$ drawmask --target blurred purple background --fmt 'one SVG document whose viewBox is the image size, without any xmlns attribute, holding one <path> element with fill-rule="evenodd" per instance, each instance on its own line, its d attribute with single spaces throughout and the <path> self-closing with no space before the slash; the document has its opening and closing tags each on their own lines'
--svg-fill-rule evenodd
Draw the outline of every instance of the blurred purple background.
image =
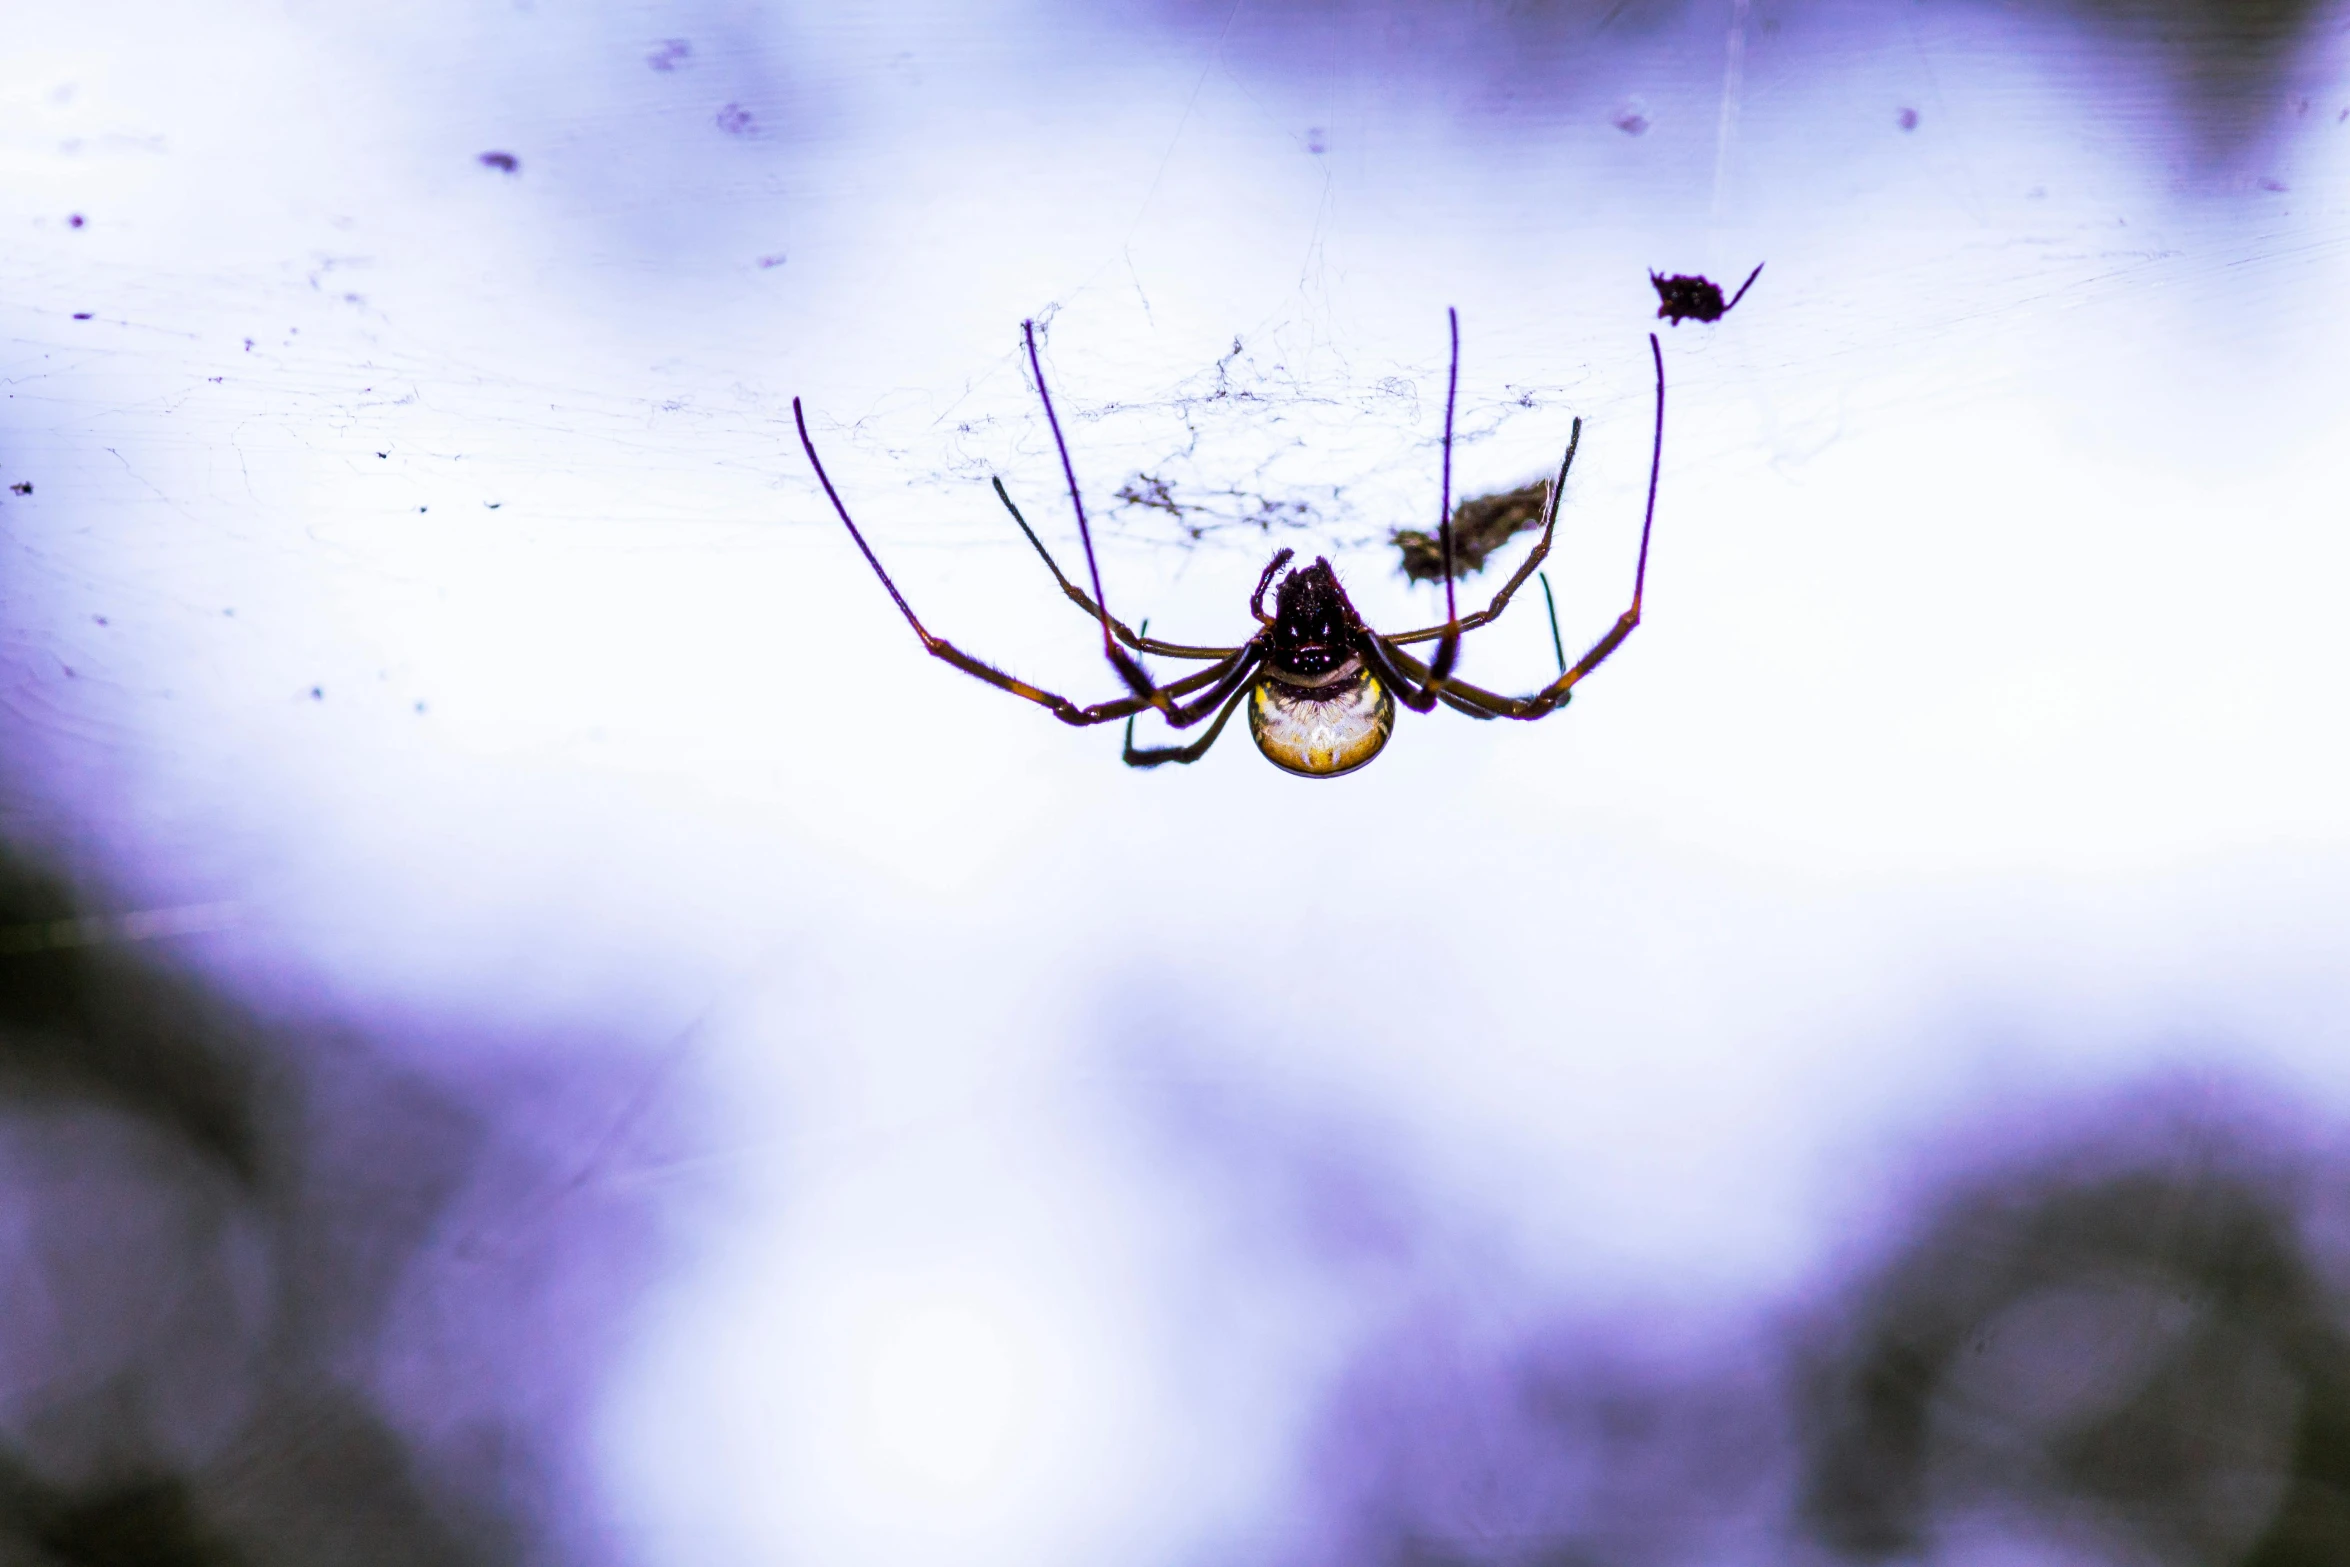
<svg viewBox="0 0 2350 1567">
<path fill-rule="evenodd" d="M 1163 4 L 1142 6 L 250 5 L 8 8 L 0 609 L 0 1561 L 35 1563 L 1196 1563 L 1384 1567 L 1890 1562 L 2295 1567 L 2350 1559 L 2350 732 L 2343 727 L 2342 294 L 2350 276 L 2350 12 L 2311 4 Z M 1151 772 L 922 656 L 823 502 L 791 433 L 794 394 L 857 516 L 934 629 L 1080 700 L 1117 683 L 986 487 L 998 475 L 1067 564 L 1076 542 L 1018 341 L 1035 316 L 1118 612 L 1188 640 L 1226 639 L 1271 546 L 1329 553 L 1374 624 L 1428 620 L 1386 537 L 1434 521 L 1446 306 L 1463 319 L 1461 490 L 1523 484 L 1586 422 L 1551 570 L 1571 643 L 1622 609 L 1646 482 L 1649 329 L 1660 328 L 1673 392 L 1645 624 L 1561 717 L 1537 726 L 1409 716 L 1378 766 L 1323 788 L 1278 775 L 1233 737 L 1197 767 Z M 1549 630 L 1525 601 L 1468 647 L 1469 678 L 1529 690 L 1549 674 Z M 1739 277 L 1769 267 L 1734 316 L 1662 329 L 1649 270 Z"/>
</svg>

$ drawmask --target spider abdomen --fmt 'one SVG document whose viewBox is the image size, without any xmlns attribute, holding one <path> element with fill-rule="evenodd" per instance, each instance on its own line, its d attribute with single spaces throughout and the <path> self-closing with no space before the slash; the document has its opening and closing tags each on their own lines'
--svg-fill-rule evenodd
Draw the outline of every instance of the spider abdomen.
<svg viewBox="0 0 2350 1567">
<path fill-rule="evenodd" d="M 1251 736 L 1272 763 L 1296 775 L 1333 778 L 1370 762 L 1387 743 L 1395 718 L 1395 702 L 1387 687 L 1367 670 L 1358 669 L 1352 676 L 1325 686 L 1297 687 L 1272 677 L 1258 680 L 1248 702 Z"/>
</svg>

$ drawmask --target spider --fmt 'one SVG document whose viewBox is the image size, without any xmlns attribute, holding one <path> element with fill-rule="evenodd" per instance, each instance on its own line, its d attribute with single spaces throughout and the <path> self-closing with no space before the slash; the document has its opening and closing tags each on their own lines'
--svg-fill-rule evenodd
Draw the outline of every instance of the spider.
<svg viewBox="0 0 2350 1567">
<path fill-rule="evenodd" d="M 1669 319 L 1676 327 L 1683 319 L 1695 319 L 1709 323 L 1718 321 L 1737 305 L 1764 268 L 1760 263 L 1725 303 L 1720 286 L 1701 275 L 1662 275 L 1651 271 L 1651 281 L 1660 298 L 1658 318 Z"/>
<path fill-rule="evenodd" d="M 1462 636 L 1499 618 L 1517 588 L 1533 575 L 1551 547 L 1560 494 L 1580 441 L 1578 417 L 1545 507 L 1540 540 L 1484 610 L 1460 615 L 1452 569 L 1451 457 L 1459 355 L 1458 312 L 1448 311 L 1451 336 L 1439 519 L 1447 621 L 1394 636 L 1375 631 L 1359 616 L 1326 558 L 1274 580 L 1295 553 L 1281 548 L 1264 568 L 1248 604 L 1257 630 L 1237 646 L 1194 646 L 1139 634 L 1108 613 L 1083 502 L 1041 368 L 1032 321 L 1022 323 L 1027 354 L 1061 461 L 1090 575 L 1090 596 L 1061 570 L 997 478 L 994 490 L 1071 601 L 1101 627 L 1104 655 L 1131 694 L 1083 706 L 1010 676 L 926 629 L 866 542 L 817 456 L 798 397 L 792 403 L 800 440 L 817 477 L 855 543 L 928 653 L 961 671 L 1040 706 L 1074 727 L 1126 719 L 1123 761 L 1137 768 L 1198 761 L 1245 702 L 1252 736 L 1265 757 L 1290 774 L 1323 779 L 1353 772 L 1380 754 L 1392 731 L 1397 703 L 1423 714 L 1442 704 L 1473 718 L 1537 720 L 1566 705 L 1575 686 L 1613 653 L 1639 623 L 1661 456 L 1665 388 L 1661 351 L 1655 334 L 1648 335 L 1656 370 L 1656 411 L 1647 504 L 1630 606 L 1571 668 L 1559 650 L 1559 677 L 1526 698 L 1505 696 L 1452 677 Z M 1154 709 L 1176 730 L 1213 719 L 1199 740 L 1180 746 L 1135 746 L 1133 718 Z M 1163 685 L 1155 683 L 1135 654 L 1201 662 L 1206 666 Z M 1435 656 L 1423 665 L 1404 646 L 1436 640 Z"/>
</svg>

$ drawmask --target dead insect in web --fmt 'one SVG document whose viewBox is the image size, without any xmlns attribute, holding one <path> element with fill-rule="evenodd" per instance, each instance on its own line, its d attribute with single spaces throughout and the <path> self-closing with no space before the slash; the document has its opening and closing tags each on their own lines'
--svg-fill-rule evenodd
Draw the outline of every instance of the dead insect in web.
<svg viewBox="0 0 2350 1567">
<path fill-rule="evenodd" d="M 1661 300 L 1657 316 L 1678 325 L 1683 319 L 1696 319 L 1708 323 L 1717 321 L 1734 308 L 1763 270 L 1763 265 L 1759 264 L 1726 303 L 1720 287 L 1701 275 L 1663 276 L 1652 271 L 1649 277 Z"/>
<path fill-rule="evenodd" d="M 1639 623 L 1661 458 L 1665 387 L 1660 346 L 1649 336 L 1656 377 L 1656 409 L 1647 502 L 1630 606 L 1571 668 L 1552 624 L 1559 677 L 1527 697 L 1507 697 L 1453 677 L 1463 634 L 1493 622 L 1546 557 L 1555 531 L 1557 502 L 1579 444 L 1581 420 L 1575 420 L 1556 482 L 1550 486 L 1537 545 L 1484 609 L 1461 616 L 1454 596 L 1459 561 L 1451 523 L 1451 456 L 1459 358 L 1457 314 L 1449 311 L 1451 342 L 1437 549 L 1447 608 L 1446 622 L 1397 635 L 1381 634 L 1362 621 L 1326 558 L 1274 580 L 1295 552 L 1281 548 L 1262 571 L 1248 605 L 1257 629 L 1238 646 L 1207 646 L 1171 642 L 1136 632 L 1108 613 L 1081 493 L 1041 369 L 1032 322 L 1022 323 L 1028 358 L 1056 445 L 1086 558 L 1091 594 L 1065 576 L 997 479 L 996 492 L 1071 602 L 1100 625 L 1103 654 L 1131 694 L 1084 706 L 1016 679 L 927 630 L 888 575 L 846 509 L 815 451 L 799 399 L 792 402 L 798 433 L 815 474 L 851 537 L 928 653 L 969 675 L 1043 707 L 1073 727 L 1127 720 L 1123 761 L 1137 767 L 1198 761 L 1245 702 L 1253 738 L 1267 759 L 1296 776 L 1331 777 L 1354 771 L 1380 754 L 1392 731 L 1397 703 L 1423 714 L 1442 704 L 1475 719 L 1539 719 L 1565 706 L 1577 684 L 1611 655 Z M 1133 718 L 1155 710 L 1176 730 L 1211 721 L 1201 738 L 1185 746 L 1135 746 Z M 1188 660 L 1205 666 L 1161 686 L 1154 680 L 1136 655 Z M 1434 658 L 1423 665 L 1405 646 L 1435 640 Z"/>
<path fill-rule="evenodd" d="M 1509 491 L 1469 498 L 1451 512 L 1453 575 L 1466 576 L 1481 571 L 1488 557 L 1518 534 L 1541 525 L 1548 514 L 1549 483 L 1539 480 Z M 1440 581 L 1445 570 L 1441 537 L 1417 530 L 1395 529 L 1389 536 L 1401 555 L 1400 568 L 1407 579 L 1417 582 Z"/>
</svg>

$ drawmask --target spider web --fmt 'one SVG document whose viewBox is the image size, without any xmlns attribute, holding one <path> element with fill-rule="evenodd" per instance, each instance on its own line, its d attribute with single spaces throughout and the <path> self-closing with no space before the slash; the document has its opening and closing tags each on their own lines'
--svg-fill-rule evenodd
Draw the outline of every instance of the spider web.
<svg viewBox="0 0 2350 1567">
<path fill-rule="evenodd" d="M 1367 369 L 1291 324 L 1234 336 L 1225 352 L 1143 396 L 1095 400 L 1064 385 L 1064 372 L 1047 371 L 1080 476 L 1117 474 L 1085 483 L 1090 512 L 1103 539 L 1175 550 L 1226 548 L 1253 555 L 1270 540 L 1339 551 L 1388 549 L 1396 528 L 1431 526 L 1439 507 L 1444 364 Z M 1560 384 L 1509 384 L 1480 393 L 1464 386 L 1455 414 L 1455 500 L 1514 484 L 1543 470 L 1546 449 L 1564 425 L 1570 389 Z M 1024 388 L 1026 407 L 958 422 L 944 472 L 957 480 L 984 480 L 1004 471 L 1006 447 L 1017 446 L 1024 472 L 1052 448 L 1032 390 Z M 1090 372 L 1089 387 L 1108 379 Z"/>
</svg>

